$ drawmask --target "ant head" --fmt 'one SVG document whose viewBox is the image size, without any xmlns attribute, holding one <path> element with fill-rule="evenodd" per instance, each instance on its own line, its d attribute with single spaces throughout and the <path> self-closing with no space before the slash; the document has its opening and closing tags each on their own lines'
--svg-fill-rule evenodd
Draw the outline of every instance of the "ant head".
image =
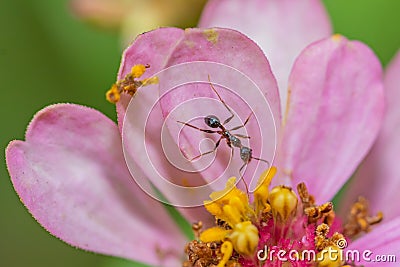
<svg viewBox="0 0 400 267">
<path fill-rule="evenodd" d="M 217 128 L 221 126 L 221 124 L 219 118 L 217 118 L 217 117 L 213 115 L 210 115 L 206 117 L 205 116 L 204 120 L 207 125 L 212 128 Z"/>
</svg>

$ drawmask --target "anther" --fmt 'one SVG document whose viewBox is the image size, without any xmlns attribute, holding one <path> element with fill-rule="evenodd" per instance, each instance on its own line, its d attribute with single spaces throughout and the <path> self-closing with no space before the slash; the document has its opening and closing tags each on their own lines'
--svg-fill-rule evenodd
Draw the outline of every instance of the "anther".
<svg viewBox="0 0 400 267">
<path fill-rule="evenodd" d="M 370 216 L 369 213 L 368 201 L 364 197 L 359 197 L 358 201 L 352 206 L 348 220 L 344 227 L 344 234 L 350 237 L 354 237 L 362 232 L 368 232 L 371 230 L 371 226 L 381 222 L 383 219 L 383 213 L 379 212 L 374 216 Z"/>
<path fill-rule="evenodd" d="M 333 204 L 330 202 L 328 202 L 324 204 L 316 207 L 309 207 L 304 209 L 304 212 L 308 218 L 308 223 L 315 223 L 319 220 L 321 219 L 325 219 L 333 210 Z M 328 221 L 331 222 L 330 218 Z"/>
<path fill-rule="evenodd" d="M 192 225 L 192 229 L 196 239 L 199 239 L 200 233 L 202 229 L 203 225 L 204 224 L 200 221 L 196 223 L 193 223 Z"/>
<path fill-rule="evenodd" d="M 303 208 L 307 208 L 313 206 L 315 201 L 313 196 L 309 194 L 308 190 L 304 182 L 297 184 L 297 190 L 299 194 L 300 199 L 303 205 Z"/>
<path fill-rule="evenodd" d="M 139 64 L 133 66 L 131 70 L 123 79 L 119 80 L 114 84 L 112 86 L 110 90 L 106 94 L 106 99 L 110 102 L 114 104 L 118 102 L 122 93 L 126 93 L 131 96 L 135 95 L 136 92 L 139 87 L 158 83 L 158 77 L 152 77 L 141 80 L 136 80 L 139 78 L 145 73 L 146 69 L 151 66 Z"/>
</svg>

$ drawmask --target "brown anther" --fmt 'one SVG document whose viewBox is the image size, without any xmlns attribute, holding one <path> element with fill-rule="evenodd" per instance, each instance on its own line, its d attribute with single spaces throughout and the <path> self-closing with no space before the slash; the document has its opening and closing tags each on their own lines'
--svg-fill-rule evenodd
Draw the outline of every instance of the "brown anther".
<svg viewBox="0 0 400 267">
<path fill-rule="evenodd" d="M 344 234 L 349 237 L 354 237 L 362 232 L 368 232 L 371 230 L 371 226 L 381 222 L 383 219 L 383 212 L 378 212 L 377 216 L 369 216 L 369 209 L 368 202 L 364 197 L 359 197 L 358 201 L 354 203 L 351 208 L 348 220 L 344 227 Z"/>
<path fill-rule="evenodd" d="M 317 226 L 316 231 L 316 235 L 318 236 L 322 236 L 326 237 L 326 236 L 329 232 L 329 226 L 326 224 L 321 224 Z"/>
<path fill-rule="evenodd" d="M 333 223 L 330 221 L 334 220 L 331 218 L 335 216 L 329 214 L 334 211 L 333 210 L 333 204 L 330 202 L 328 202 L 324 204 L 319 206 L 305 208 L 304 211 L 305 214 L 308 218 L 308 223 L 314 223 L 319 222 L 317 221 L 321 219 L 325 220 L 327 217 L 331 216 L 331 217 L 327 219 L 327 221 Z"/>
<path fill-rule="evenodd" d="M 333 246 L 331 245 L 336 245 L 337 247 L 338 241 L 345 239 L 343 235 L 343 234 L 336 232 L 335 232 L 330 239 L 330 245 Z"/>
<path fill-rule="evenodd" d="M 195 240 L 188 243 L 185 248 L 185 252 L 188 256 L 188 260 L 184 262 L 184 267 L 207 267 L 215 265 L 219 264 L 218 263 L 218 257 L 216 257 L 216 250 L 220 248 L 217 247 L 215 250 L 211 248 L 209 244 L 200 242 L 200 241 Z"/>
<path fill-rule="evenodd" d="M 149 81 L 153 81 L 153 78 L 157 78 L 155 77 L 149 78 L 142 80 L 138 80 L 136 79 L 140 76 L 135 77 L 131 72 L 127 73 L 124 78 L 119 80 L 116 82 L 114 91 L 113 91 L 111 95 L 111 89 L 107 94 L 107 100 L 108 100 L 113 103 L 117 103 L 119 100 L 119 95 L 123 93 L 126 93 L 130 95 L 130 96 L 134 96 L 137 91 L 138 88 L 143 85 L 144 86 L 151 83 Z M 146 68 L 150 68 L 150 64 L 147 64 L 143 66 Z M 149 82 L 146 84 L 145 85 L 145 81 Z"/>
<path fill-rule="evenodd" d="M 194 233 L 196 239 L 200 239 L 199 238 L 203 225 L 204 224 L 200 221 L 196 223 L 193 223 L 192 225 L 192 229 Z"/>
<path fill-rule="evenodd" d="M 383 219 L 383 214 L 382 212 L 378 212 L 376 216 L 370 217 L 367 218 L 367 220 L 369 224 L 370 225 L 374 225 L 380 223 Z"/>
<path fill-rule="evenodd" d="M 317 250 L 320 251 L 321 251 L 326 248 L 329 244 L 329 238 L 328 240 L 327 235 L 329 232 L 329 226 L 326 224 L 321 224 L 317 226 L 315 233 L 315 245 Z"/>
<path fill-rule="evenodd" d="M 313 196 L 309 194 L 308 190 L 304 182 L 297 184 L 297 190 L 301 201 L 303 205 L 303 208 L 306 208 L 314 206 L 314 198 Z"/>
<path fill-rule="evenodd" d="M 332 226 L 332 225 L 334 221 L 336 216 L 334 211 L 333 210 L 330 212 L 328 212 L 324 218 L 323 223 L 325 223 L 330 226 Z"/>
<path fill-rule="evenodd" d="M 314 240 L 316 248 L 319 252 L 330 246 L 337 246 L 338 241 L 345 238 L 344 237 L 341 233 L 336 232 L 329 238 L 328 236 L 330 229 L 328 225 L 323 223 L 319 225 L 318 225 L 315 232 L 315 240 Z"/>
</svg>

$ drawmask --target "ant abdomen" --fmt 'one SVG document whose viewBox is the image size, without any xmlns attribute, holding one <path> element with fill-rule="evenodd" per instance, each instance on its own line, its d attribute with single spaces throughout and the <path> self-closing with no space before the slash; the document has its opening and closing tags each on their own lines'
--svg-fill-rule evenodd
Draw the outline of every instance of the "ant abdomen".
<svg viewBox="0 0 400 267">
<path fill-rule="evenodd" d="M 248 163 L 252 158 L 252 149 L 248 148 L 250 147 L 242 146 L 240 149 L 240 156 L 243 161 L 243 162 Z"/>
</svg>

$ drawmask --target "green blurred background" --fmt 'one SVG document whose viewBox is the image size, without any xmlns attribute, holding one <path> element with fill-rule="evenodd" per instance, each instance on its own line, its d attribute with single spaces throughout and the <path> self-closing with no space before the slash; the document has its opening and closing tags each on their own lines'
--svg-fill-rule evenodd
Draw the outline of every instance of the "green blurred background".
<svg viewBox="0 0 400 267">
<path fill-rule="evenodd" d="M 5 148 L 9 141 L 16 139 L 23 139 L 26 127 L 34 113 L 49 104 L 63 102 L 69 102 L 83 104 L 100 110 L 111 118 L 115 119 L 114 106 L 106 102 L 103 94 L 115 80 L 121 53 L 120 36 L 110 31 L 103 31 L 82 22 L 71 14 L 67 0 L 0 0 L 0 87 L 4 94 L 1 98 L 1 147 Z M 77 250 L 67 245 L 47 233 L 29 214 L 20 202 L 11 185 L 5 164 L 4 153 L 1 153 L 0 198 L 0 266 L 22 267 L 83 266 L 136 266 L 126 262 Z M 324 0 L 332 19 L 335 31 L 353 39 L 358 39 L 368 44 L 378 55 L 385 66 L 400 46 L 400 0 Z"/>
</svg>

